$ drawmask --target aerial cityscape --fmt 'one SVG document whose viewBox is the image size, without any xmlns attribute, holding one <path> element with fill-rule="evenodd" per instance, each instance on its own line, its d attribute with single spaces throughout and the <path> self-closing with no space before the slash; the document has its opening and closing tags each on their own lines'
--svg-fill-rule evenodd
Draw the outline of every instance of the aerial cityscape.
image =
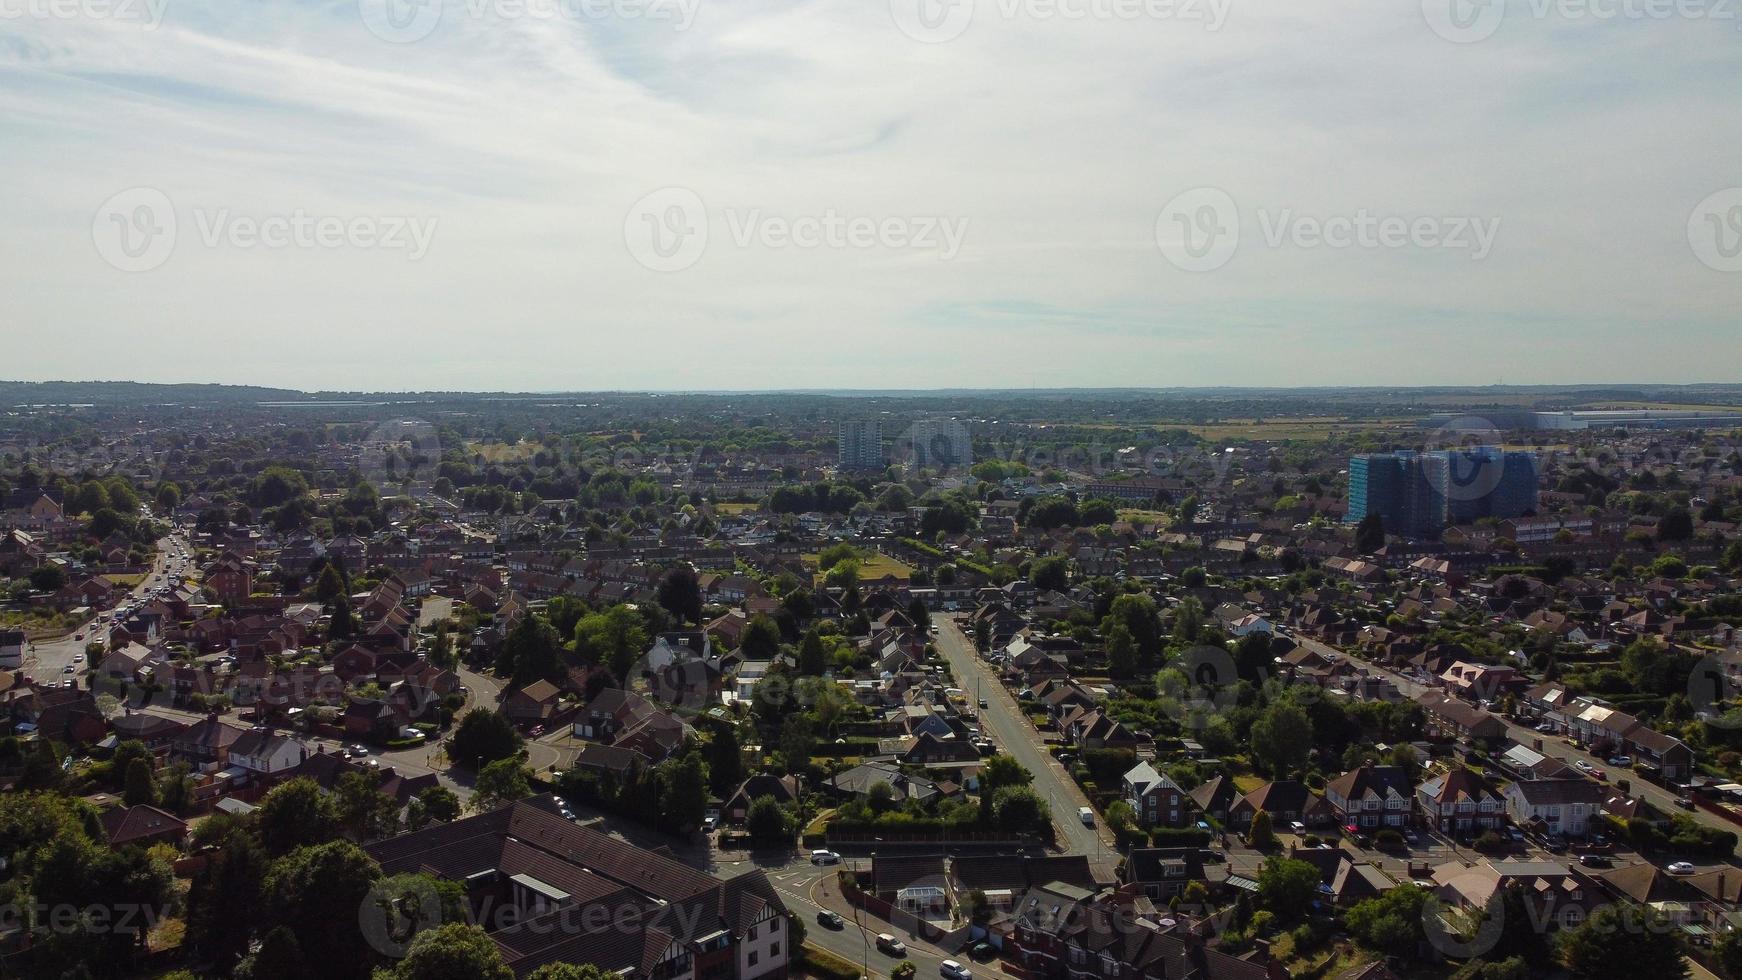
<svg viewBox="0 0 1742 980">
<path fill-rule="evenodd" d="M 1742 0 L 0 0 L 0 923 L 0 980 L 1742 980 Z"/>
<path fill-rule="evenodd" d="M 27 977 L 713 978 L 1121 980 L 1669 975 L 1738 975 L 1742 894 L 1742 385 L 1447 389 L 467 394 L 323 392 L 199 385 L 1 382 L 0 387 L 0 876 L 7 893 L 3 970 Z"/>
</svg>

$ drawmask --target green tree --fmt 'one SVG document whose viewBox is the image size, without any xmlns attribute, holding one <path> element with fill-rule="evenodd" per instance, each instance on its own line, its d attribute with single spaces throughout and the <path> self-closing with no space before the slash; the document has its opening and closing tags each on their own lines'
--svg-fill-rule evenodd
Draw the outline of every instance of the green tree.
<svg viewBox="0 0 1742 980">
<path fill-rule="evenodd" d="M 1730 930 L 1723 933 L 1714 946 L 1714 955 L 1723 972 L 1733 980 L 1742 980 L 1742 931 Z"/>
<path fill-rule="evenodd" d="M 246 969 L 237 972 L 246 980 L 306 980 L 311 974 L 296 936 L 292 930 L 281 925 L 268 932 L 262 942 L 261 947 L 245 964 Z"/>
<path fill-rule="evenodd" d="M 1268 769 L 1275 778 L 1284 778 L 1303 767 L 1313 743 L 1313 728 L 1311 720 L 1305 711 L 1292 701 L 1280 700 L 1271 704 L 1252 724 L 1250 735 L 1250 746 L 1253 757 Z"/>
<path fill-rule="evenodd" d="M 677 565 L 670 569 L 660 581 L 657 594 L 657 600 L 660 606 L 666 610 L 679 625 L 701 622 L 703 606 L 699 580 L 694 569 L 687 565 Z"/>
<path fill-rule="evenodd" d="M 530 973 L 527 980 L 617 980 L 617 975 L 603 970 L 591 964 L 552 963 L 542 966 Z"/>
<path fill-rule="evenodd" d="M 471 806 L 475 812 L 485 812 L 532 795 L 527 771 L 517 758 L 498 760 L 485 765 L 476 778 Z"/>
<path fill-rule="evenodd" d="M 298 936 L 319 937 L 322 972 L 326 976 L 357 977 L 365 974 L 372 955 L 362 931 L 357 928 L 359 912 L 372 886 L 380 877 L 380 868 L 359 848 L 349 841 L 337 840 L 296 849 L 273 863 L 262 885 L 268 921 L 280 922 Z"/>
<path fill-rule="evenodd" d="M 262 842 L 270 854 L 277 855 L 286 854 L 300 847 L 317 844 L 330 840 L 339 830 L 339 819 L 332 799 L 310 778 L 297 778 L 277 786 L 266 795 L 255 814 L 256 822 Z"/>
<path fill-rule="evenodd" d="M 476 708 L 464 715 L 449 743 L 448 753 L 453 762 L 478 768 L 498 760 L 516 757 L 520 753 L 523 740 L 507 717 L 490 709 Z"/>
<path fill-rule="evenodd" d="M 1425 937 L 1423 913 L 1427 892 L 1413 885 L 1403 885 L 1374 898 L 1357 903 L 1345 913 L 1345 926 L 1362 945 L 1379 952 L 1411 959 Z"/>
<path fill-rule="evenodd" d="M 994 824 L 999 830 L 1011 833 L 1045 836 L 1050 832 L 1051 824 L 1050 808 L 1038 792 L 1028 786 L 1008 786 L 997 789 L 993 794 L 993 804 Z"/>
<path fill-rule="evenodd" d="M 1655 980 L 1685 980 L 1689 973 L 1681 946 L 1675 937 L 1673 926 L 1654 911 L 1644 907 L 1608 905 L 1598 908 L 1579 927 L 1561 935 L 1561 957 L 1570 973 L 1581 980 L 1606 980 L 1613 977 L 1649 977 Z"/>
<path fill-rule="evenodd" d="M 1285 858 L 1270 858 L 1265 861 L 1258 875 L 1258 894 L 1260 906 L 1287 922 L 1295 921 L 1304 916 L 1317 893 L 1320 880 L 1318 868 L 1311 863 Z"/>
<path fill-rule="evenodd" d="M 711 790 L 722 797 L 737 787 L 744 780 L 744 770 L 741 746 L 736 728 L 728 724 L 720 724 L 715 728 L 707 745 L 707 758 Z"/>
<path fill-rule="evenodd" d="M 742 633 L 740 640 L 740 651 L 746 660 L 761 661 L 771 660 L 778 654 L 781 641 L 781 636 L 778 624 L 772 618 L 760 613 L 751 617 Z"/>
<path fill-rule="evenodd" d="M 827 651 L 819 635 L 814 630 L 806 633 L 801 641 L 798 649 L 797 664 L 798 672 L 803 675 L 813 677 L 821 676 L 826 671 L 828 660 Z"/>
<path fill-rule="evenodd" d="M 127 806 L 146 805 L 155 805 L 157 801 L 157 790 L 150 764 L 147 760 L 135 758 L 131 761 L 126 769 L 123 801 Z"/>
<path fill-rule="evenodd" d="M 415 798 L 422 805 L 430 818 L 441 822 L 450 822 L 458 818 L 462 809 L 457 795 L 445 787 L 437 786 L 425 790 Z"/>
<path fill-rule="evenodd" d="M 391 971 L 396 980 L 512 980 L 514 974 L 504 962 L 497 944 L 479 926 L 455 922 L 422 932 L 413 939 L 404 959 Z"/>
<path fill-rule="evenodd" d="M 790 842 L 793 832 L 792 821 L 786 810 L 770 795 L 763 795 L 753 800 L 746 817 L 746 830 L 754 840 L 765 843 Z"/>
<path fill-rule="evenodd" d="M 584 616 L 577 624 L 575 634 L 575 650 L 587 662 L 603 665 L 620 680 L 624 680 L 635 663 L 648 649 L 649 641 L 644 619 L 636 610 L 626 605 L 618 605 L 602 612 Z"/>
<path fill-rule="evenodd" d="M 237 832 L 229 835 L 224 844 L 195 876 L 190 886 L 187 904 L 187 941 L 200 956 L 214 963 L 220 973 L 226 972 L 247 953 L 254 930 L 261 922 L 261 882 L 268 872 L 269 864 L 265 851 L 249 832 Z"/>
<path fill-rule="evenodd" d="M 693 829 L 700 826 L 705 816 L 709 788 L 707 767 L 699 751 L 691 750 L 674 764 L 670 764 L 661 801 L 661 816 L 667 825 L 683 829 Z"/>
<path fill-rule="evenodd" d="M 1380 513 L 1372 512 L 1361 519 L 1356 528 L 1355 535 L 1355 547 L 1361 554 L 1372 554 L 1384 547 L 1386 531 Z"/>
<path fill-rule="evenodd" d="M 1265 810 L 1259 810 L 1254 814 L 1248 834 L 1248 844 L 1256 850 L 1268 850 L 1276 845 L 1271 816 Z"/>
<path fill-rule="evenodd" d="M 1069 588 L 1070 559 L 1064 556 L 1050 556 L 1035 561 L 1030 570 L 1030 580 L 1036 589 L 1063 592 Z"/>
<path fill-rule="evenodd" d="M 513 628 L 503 642 L 496 666 L 499 672 L 512 674 L 514 684 L 525 685 L 541 679 L 554 680 L 561 676 L 563 669 L 561 650 L 562 642 L 555 630 L 541 615 L 527 615 Z"/>
<path fill-rule="evenodd" d="M 355 840 L 372 840 L 391 835 L 398 830 L 398 803 L 379 789 L 379 776 L 372 772 L 350 772 L 340 777 L 335 788 L 336 812 L 341 824 Z"/>
<path fill-rule="evenodd" d="M 1138 655 L 1136 643 L 1129 629 L 1121 622 L 1114 622 L 1104 633 L 1103 640 L 1107 656 L 1109 675 L 1115 678 L 1124 678 L 1132 676 L 1137 668 Z"/>
</svg>

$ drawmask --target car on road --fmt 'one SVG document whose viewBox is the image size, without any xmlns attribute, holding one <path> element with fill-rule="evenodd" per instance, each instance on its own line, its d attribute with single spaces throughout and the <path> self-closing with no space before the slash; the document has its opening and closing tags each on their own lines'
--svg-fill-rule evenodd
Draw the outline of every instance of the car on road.
<svg viewBox="0 0 1742 980">
<path fill-rule="evenodd" d="M 713 833 L 718 827 L 718 816 L 706 816 L 702 824 L 702 829 L 704 833 Z"/>
<path fill-rule="evenodd" d="M 76 668 L 72 665 L 68 664 L 70 665 L 63 667 L 62 673 L 68 674 L 72 674 L 76 672 Z"/>
<path fill-rule="evenodd" d="M 1298 835 L 1302 835 L 1306 834 L 1307 830 L 1306 826 L 1301 821 L 1295 821 L 1290 823 L 1289 827 L 1290 831 Z"/>
<path fill-rule="evenodd" d="M 972 980 L 970 971 L 964 966 L 955 960 L 944 960 L 940 965 L 940 975 L 949 980 Z"/>
<path fill-rule="evenodd" d="M 844 929 L 844 920 L 840 915 L 827 909 L 817 911 L 816 921 L 824 927 L 832 929 Z"/>
<path fill-rule="evenodd" d="M 1696 869 L 1691 863 L 1685 862 L 1673 862 L 1666 867 L 1666 871 L 1672 875 L 1684 876 L 1694 874 Z"/>
<path fill-rule="evenodd" d="M 931 634 L 935 635 L 940 633 L 940 627 L 936 625 L 932 625 L 929 630 Z"/>
<path fill-rule="evenodd" d="M 84 633 L 81 632 L 74 635 L 76 636 L 73 638 L 77 641 L 82 641 L 85 637 Z"/>
<path fill-rule="evenodd" d="M 1603 855 L 1587 853 L 1579 856 L 1579 862 L 1583 867 L 1604 868 L 1611 867 L 1613 863 L 1609 857 Z"/>
<path fill-rule="evenodd" d="M 1590 772 L 1594 767 L 1592 764 L 1585 760 L 1575 760 L 1574 766 L 1581 771 Z"/>
<path fill-rule="evenodd" d="M 905 944 L 891 934 L 883 933 L 876 936 L 876 945 L 879 950 L 891 956 L 905 956 L 907 951 Z"/>
<path fill-rule="evenodd" d="M 811 851 L 810 860 L 813 865 L 831 865 L 839 863 L 841 857 L 838 853 L 825 849 L 818 849 Z"/>
<path fill-rule="evenodd" d="M 1694 801 L 1690 798 L 1677 798 L 1674 802 L 1677 807 L 1686 810 L 1692 810 L 1696 809 Z"/>
<path fill-rule="evenodd" d="M 1081 822 L 1086 826 L 1094 827 L 1095 819 L 1093 808 L 1085 806 L 1078 809 L 1078 816 Z"/>
<path fill-rule="evenodd" d="M 361 758 L 368 754 L 368 748 L 361 744 L 355 743 L 349 746 L 349 750 L 354 757 Z"/>
<path fill-rule="evenodd" d="M 978 707 L 983 710 L 988 709 L 989 705 L 988 699 L 984 698 L 980 698 L 978 701 Z"/>
</svg>

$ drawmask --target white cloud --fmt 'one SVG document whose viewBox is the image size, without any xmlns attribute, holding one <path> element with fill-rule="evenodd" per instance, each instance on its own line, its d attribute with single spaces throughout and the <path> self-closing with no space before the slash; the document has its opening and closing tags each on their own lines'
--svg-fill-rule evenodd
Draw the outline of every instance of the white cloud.
<svg viewBox="0 0 1742 980">
<path fill-rule="evenodd" d="M 1685 239 L 1689 208 L 1717 189 L 1742 184 L 1736 25 L 1705 21 L 1587 23 L 1535 17 L 1520 3 L 1490 41 L 1455 45 L 1429 31 L 1418 5 L 1336 0 L 1233 0 L 1219 32 L 1185 20 L 1047 21 L 1013 0 L 978 0 L 969 30 L 947 44 L 911 41 L 878 0 L 702 0 L 687 31 L 657 20 L 470 16 L 466 0 L 444 0 L 440 26 L 416 44 L 387 44 L 365 29 L 356 3 L 171 2 L 157 30 L 108 19 L 0 18 L 0 175 L 11 199 L 0 223 L 12 376 L 239 381 L 313 387 L 504 388 L 1177 384 L 1494 381 L 1727 379 L 1742 365 L 1733 327 L 1739 281 L 1699 265 Z M 1442 250 L 1265 248 L 1255 215 L 1282 211 L 1321 219 L 1358 214 L 1500 218 L 1494 253 L 1480 262 Z M 440 219 L 429 255 L 417 263 L 388 250 L 205 247 L 188 229 L 217 210 L 232 215 L 420 216 Z M 736 248 L 725 231 L 727 209 L 771 215 L 966 219 L 966 245 L 952 262 L 914 249 Z M 1156 212 L 1181 190 L 1222 187 L 1250 221 L 1235 259 L 1213 273 L 1181 273 L 1153 245 Z M 182 217 L 175 255 L 157 271 L 129 276 L 107 266 L 91 240 L 93 211 L 119 190 L 159 187 Z M 708 204 L 713 234 L 699 263 L 664 276 L 639 266 L 624 240 L 624 216 L 646 193 L 687 186 Z"/>
</svg>

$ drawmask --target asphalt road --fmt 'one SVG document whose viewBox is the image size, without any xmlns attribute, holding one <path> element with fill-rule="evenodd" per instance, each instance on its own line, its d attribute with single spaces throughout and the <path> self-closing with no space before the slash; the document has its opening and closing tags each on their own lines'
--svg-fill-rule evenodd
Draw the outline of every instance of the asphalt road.
<svg viewBox="0 0 1742 980">
<path fill-rule="evenodd" d="M 956 686 L 964 690 L 970 699 L 985 698 L 989 707 L 979 711 L 982 726 L 1000 748 L 1034 774 L 1033 786 L 1051 807 L 1059 842 L 1066 853 L 1088 855 L 1094 862 L 1111 864 L 1118 860 L 1114 837 L 1097 815 L 1095 827 L 1085 826 L 1078 818 L 1078 809 L 1091 804 L 1068 773 L 1042 746 L 1040 734 L 1022 713 L 1015 698 L 1000 683 L 990 665 L 980 658 L 972 643 L 952 621 L 940 616 L 933 619 L 941 627 L 933 639 L 954 673 Z"/>
<path fill-rule="evenodd" d="M 62 679 L 83 675 L 85 667 L 83 657 L 87 644 L 103 637 L 115 610 L 110 610 L 86 620 L 61 638 L 36 642 L 27 649 L 23 665 L 25 673 L 39 682 L 56 684 Z M 193 570 L 191 562 L 172 557 L 177 550 L 188 548 L 188 543 L 177 533 L 157 543 L 158 551 L 152 569 L 116 608 L 143 600 L 155 589 L 167 587 L 170 575 L 184 575 Z M 64 672 L 69 665 L 76 668 L 74 673 Z"/>
</svg>

